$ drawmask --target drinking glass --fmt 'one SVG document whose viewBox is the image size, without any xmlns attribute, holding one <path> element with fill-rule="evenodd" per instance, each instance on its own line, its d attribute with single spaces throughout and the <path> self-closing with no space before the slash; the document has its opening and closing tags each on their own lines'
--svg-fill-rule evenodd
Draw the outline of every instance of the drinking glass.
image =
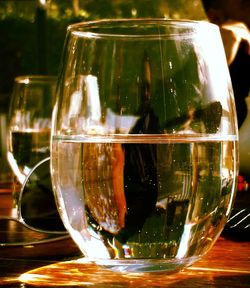
<svg viewBox="0 0 250 288">
<path fill-rule="evenodd" d="M 59 240 L 69 237 L 57 212 L 51 185 L 50 168 L 50 137 L 52 108 L 54 103 L 55 90 L 57 81 L 57 77 L 53 76 L 42 76 L 28 75 L 15 78 L 14 86 L 9 113 L 9 121 L 7 141 L 7 156 L 14 175 L 12 191 L 7 192 L 0 197 L 6 205 L 0 209 L 0 246 L 4 247 L 9 246 L 19 246 L 39 244 L 44 244 L 52 241 Z"/>
<path fill-rule="evenodd" d="M 203 22 L 162 20 L 158 19 L 112 19 L 74 24 L 68 27 L 52 120 L 51 170 L 53 187 L 59 211 L 66 228 L 87 259 L 112 270 L 129 272 L 152 271 L 177 271 L 201 258 L 212 246 L 220 234 L 229 216 L 234 199 L 238 165 L 238 134 L 234 100 L 225 56 L 219 31 L 216 25 Z"/>
<path fill-rule="evenodd" d="M 15 177 L 13 190 L 14 202 L 17 202 L 21 187 L 32 168 L 39 162 L 50 155 L 50 140 L 51 120 L 52 108 L 54 103 L 54 99 L 57 77 L 53 76 L 40 76 L 30 75 L 28 76 L 20 76 L 15 78 L 9 113 L 9 122 L 7 148 L 7 158 Z M 15 208 L 16 204 L 13 205 Z"/>
</svg>

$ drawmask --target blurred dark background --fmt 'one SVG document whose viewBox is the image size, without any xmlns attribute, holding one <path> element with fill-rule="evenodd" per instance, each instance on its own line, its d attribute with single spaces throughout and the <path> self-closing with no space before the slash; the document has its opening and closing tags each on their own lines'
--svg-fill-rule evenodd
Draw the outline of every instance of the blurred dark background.
<svg viewBox="0 0 250 288">
<path fill-rule="evenodd" d="M 59 65 L 61 52 L 67 26 L 71 23 L 103 18 L 161 17 L 178 19 L 182 18 L 187 19 L 205 19 L 200 0 L 112 0 L 52 0 L 48 1 L 44 0 L 0 0 L 0 112 L 5 112 L 8 106 L 14 78 L 18 75 L 31 74 L 57 74 Z"/>
</svg>

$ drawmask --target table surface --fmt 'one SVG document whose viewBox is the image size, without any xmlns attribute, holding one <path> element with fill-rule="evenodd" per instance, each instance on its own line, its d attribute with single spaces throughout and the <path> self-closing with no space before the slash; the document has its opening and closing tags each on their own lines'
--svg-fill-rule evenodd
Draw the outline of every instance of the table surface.
<svg viewBox="0 0 250 288">
<path fill-rule="evenodd" d="M 30 287 L 45 287 L 64 286 L 73 287 L 77 286 L 86 287 L 176 287 L 191 288 L 202 287 L 216 288 L 223 287 L 250 287 L 250 241 L 236 240 L 227 238 L 222 234 L 208 254 L 192 266 L 178 273 L 168 275 L 165 273 L 154 273 L 124 274 L 111 272 L 86 262 L 72 240 L 68 237 L 53 240 L 43 244 L 6 247 L 0 246 L 0 287 L 19 287 L 23 288 Z M 7 208 L 9 204 L 6 196 L 6 191 L 0 188 L 0 215 L 5 212 L 2 205 Z M 19 229 L 19 236 L 30 238 L 29 232 L 25 230 Z M 6 226 L 0 227 L 0 237 L 7 233 Z M 31 237 L 35 237 L 33 231 Z"/>
</svg>

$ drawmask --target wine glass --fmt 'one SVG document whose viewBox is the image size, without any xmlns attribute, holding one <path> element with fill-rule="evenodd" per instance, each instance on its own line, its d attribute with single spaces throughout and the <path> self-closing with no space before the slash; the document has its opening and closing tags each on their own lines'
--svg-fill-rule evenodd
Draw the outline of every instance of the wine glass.
<svg viewBox="0 0 250 288">
<path fill-rule="evenodd" d="M 51 170 L 53 187 L 60 214 L 66 228 L 87 259 L 112 270 L 124 272 L 178 271 L 201 258 L 213 245 L 220 234 L 229 216 L 234 199 L 238 165 L 238 134 L 234 100 L 225 56 L 219 31 L 216 25 L 203 22 L 150 19 L 112 19 L 76 24 L 68 27 L 52 120 Z"/>
<path fill-rule="evenodd" d="M 50 140 L 51 120 L 52 108 L 54 103 L 54 99 L 57 77 L 53 76 L 40 76 L 31 75 L 27 76 L 20 76 L 15 78 L 9 113 L 9 122 L 7 148 L 7 157 L 15 177 L 13 190 L 14 202 L 17 202 L 18 197 L 21 187 L 32 168 L 39 162 L 50 155 Z"/>
</svg>

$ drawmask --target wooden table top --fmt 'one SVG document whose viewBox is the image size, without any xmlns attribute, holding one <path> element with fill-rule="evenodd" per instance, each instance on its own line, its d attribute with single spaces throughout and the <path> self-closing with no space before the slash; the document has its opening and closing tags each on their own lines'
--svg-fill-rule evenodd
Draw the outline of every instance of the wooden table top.
<svg viewBox="0 0 250 288">
<path fill-rule="evenodd" d="M 43 244 L 6 247 L 0 245 L 0 287 L 18 287 L 22 288 L 31 287 L 53 287 L 57 286 L 66 287 L 117 287 L 181 287 L 186 288 L 207 287 L 212 288 L 229 287 L 250 287 L 250 242 L 229 239 L 222 235 L 213 247 L 204 258 L 197 262 L 192 266 L 178 273 L 169 275 L 165 273 L 136 273 L 122 274 L 109 271 L 86 262 L 73 242 L 69 237 L 53 240 Z M 0 189 L 0 212 L 4 213 L 2 205 L 8 206 L 8 202 L 5 197 L 6 193 Z M 8 232 L 5 226 L 0 227 L 0 236 Z M 24 231 L 20 228 L 19 232 L 24 236 L 30 237 L 29 232 Z M 35 238 L 34 232 L 31 236 Z"/>
<path fill-rule="evenodd" d="M 51 251 L 51 257 L 18 257 L 17 250 L 9 248 L 0 247 L 0 256 L 3 251 L 10 253 L 0 257 L 0 287 L 43 287 L 66 286 L 75 287 L 79 286 L 84 287 L 179 287 L 187 288 L 204 287 L 214 288 L 225 287 L 250 287 L 250 243 L 233 241 L 220 237 L 210 252 L 201 260 L 197 262 L 192 266 L 178 273 L 169 275 L 165 273 L 122 274 L 109 271 L 88 263 L 81 257 L 77 250 L 75 255 L 67 256 L 66 255 L 56 256 L 58 250 L 60 251 L 70 250 L 74 245 L 70 239 L 57 241 L 53 243 L 47 244 L 39 248 Z M 35 249 L 40 249 L 35 247 L 19 247 L 20 250 Z"/>
</svg>

